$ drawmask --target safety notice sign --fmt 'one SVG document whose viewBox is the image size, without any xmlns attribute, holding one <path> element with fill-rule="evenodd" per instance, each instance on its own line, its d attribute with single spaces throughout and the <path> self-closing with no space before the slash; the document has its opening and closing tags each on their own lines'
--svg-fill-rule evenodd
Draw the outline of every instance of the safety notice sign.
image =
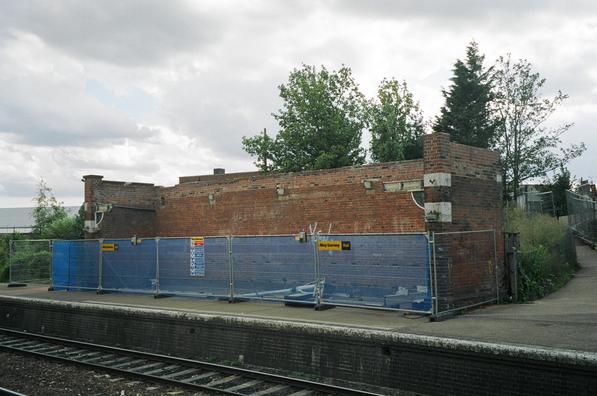
<svg viewBox="0 0 597 396">
<path fill-rule="evenodd" d="M 190 276 L 194 276 L 201 277 L 205 276 L 205 265 L 204 242 L 204 237 L 194 237 L 190 239 Z"/>
<path fill-rule="evenodd" d="M 349 241 L 320 241 L 319 240 L 318 245 L 320 251 L 324 251 L 345 250 L 351 250 L 351 242 Z"/>
</svg>

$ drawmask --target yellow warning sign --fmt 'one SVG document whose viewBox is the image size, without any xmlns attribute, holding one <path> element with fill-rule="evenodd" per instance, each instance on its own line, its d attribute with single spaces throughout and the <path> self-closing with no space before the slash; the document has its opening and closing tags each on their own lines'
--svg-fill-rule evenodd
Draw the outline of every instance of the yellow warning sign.
<svg viewBox="0 0 597 396">
<path fill-rule="evenodd" d="M 351 245 L 350 241 L 319 241 L 318 244 L 319 250 L 324 251 L 349 250 L 351 250 Z"/>
<path fill-rule="evenodd" d="M 118 245 L 113 243 L 105 243 L 101 245 L 101 251 L 104 252 L 114 252 L 118 250 Z"/>
</svg>

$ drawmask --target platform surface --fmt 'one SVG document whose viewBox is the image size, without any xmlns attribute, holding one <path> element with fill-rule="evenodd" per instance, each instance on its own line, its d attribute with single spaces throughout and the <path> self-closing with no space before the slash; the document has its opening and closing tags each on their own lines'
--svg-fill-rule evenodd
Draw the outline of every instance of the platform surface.
<svg viewBox="0 0 597 396">
<path fill-rule="evenodd" d="M 565 287 L 543 299 L 529 304 L 496 305 L 477 309 L 444 321 L 430 322 L 426 316 L 404 315 L 398 312 L 341 307 L 319 311 L 306 307 L 288 307 L 281 303 L 259 302 L 255 301 L 234 303 L 186 297 L 172 297 L 155 299 L 150 295 L 139 295 L 119 293 L 98 294 L 94 292 L 56 291 L 47 291 L 47 286 L 8 287 L 0 283 L 0 295 L 89 303 L 101 305 L 138 307 L 148 309 L 186 311 L 226 316 L 236 316 L 372 329 L 386 331 L 499 343 L 558 348 L 593 352 L 597 352 L 597 252 L 585 246 L 578 246 L 577 251 L 582 268 Z"/>
</svg>

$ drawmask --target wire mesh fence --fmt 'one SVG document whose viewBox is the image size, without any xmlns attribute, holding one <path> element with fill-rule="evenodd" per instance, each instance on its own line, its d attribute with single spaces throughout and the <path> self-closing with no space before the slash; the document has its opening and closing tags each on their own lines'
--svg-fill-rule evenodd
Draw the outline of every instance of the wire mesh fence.
<svg viewBox="0 0 597 396">
<path fill-rule="evenodd" d="M 42 279 L 51 280 L 53 289 L 138 292 L 159 295 L 186 295 L 235 301 L 250 300 L 280 301 L 287 304 L 332 305 L 375 308 L 422 313 L 439 313 L 496 300 L 497 289 L 495 232 L 491 231 L 454 233 L 435 233 L 431 242 L 427 234 L 313 234 L 300 239 L 293 235 L 123 239 L 56 241 L 14 241 L 11 263 L 11 272 L 16 280 L 33 282 Z"/>
<path fill-rule="evenodd" d="M 334 305 L 343 305 L 387 308 L 426 312 L 431 311 L 431 303 L 429 245 L 427 235 L 415 234 L 403 234 L 399 235 L 325 235 L 321 239 L 347 242 L 351 249 L 339 250 L 319 251 L 320 277 L 324 282 L 323 286 L 322 301 Z"/>
<path fill-rule="evenodd" d="M 556 217 L 556 210 L 553 192 L 551 191 L 541 192 L 535 191 L 533 192 L 522 192 L 517 199 L 517 205 L 529 215 L 540 214 L 544 214 Z"/>
<path fill-rule="evenodd" d="M 436 315 L 492 302 L 499 300 L 495 230 L 482 231 L 458 232 L 435 233 L 433 245 L 434 251 L 434 290 L 436 302 L 435 309 Z"/>
<path fill-rule="evenodd" d="M 51 277 L 51 240 L 14 240 L 10 242 L 9 257 L 9 283 L 13 284 L 18 283 L 50 283 Z"/>
<path fill-rule="evenodd" d="M 252 299 L 275 300 L 298 303 L 315 303 L 316 297 L 315 289 L 317 278 L 313 247 L 308 243 L 301 243 L 296 241 L 293 236 L 254 236 L 250 237 L 235 237 L 231 238 L 233 289 L 234 297 L 238 299 Z"/>
<path fill-rule="evenodd" d="M 568 220 L 569 228 L 578 236 L 586 242 L 596 245 L 597 243 L 597 203 L 586 196 L 567 191 L 566 195 L 568 211 Z"/>
</svg>

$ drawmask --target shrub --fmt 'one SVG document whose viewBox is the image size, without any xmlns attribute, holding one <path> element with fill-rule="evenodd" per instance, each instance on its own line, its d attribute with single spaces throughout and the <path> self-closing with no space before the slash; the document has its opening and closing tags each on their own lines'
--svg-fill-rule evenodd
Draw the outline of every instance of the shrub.
<svg viewBox="0 0 597 396">
<path fill-rule="evenodd" d="M 507 228 L 509 232 L 518 232 L 520 236 L 520 250 L 518 264 L 518 284 L 519 300 L 526 301 L 541 298 L 563 286 L 578 268 L 573 240 L 566 227 L 558 222 L 555 218 L 545 215 L 527 215 L 519 209 L 510 209 L 507 214 Z"/>
</svg>

